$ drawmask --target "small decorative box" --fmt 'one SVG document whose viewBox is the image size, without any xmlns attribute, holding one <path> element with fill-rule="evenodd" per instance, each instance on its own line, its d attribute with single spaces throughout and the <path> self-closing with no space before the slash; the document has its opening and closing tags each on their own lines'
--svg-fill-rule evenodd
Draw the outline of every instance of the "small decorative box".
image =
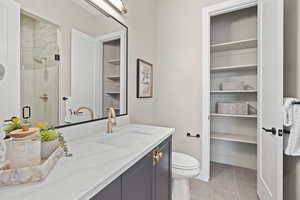
<svg viewBox="0 0 300 200">
<path fill-rule="evenodd" d="M 249 104 L 246 102 L 218 102 L 217 101 L 216 106 L 217 113 L 222 114 L 242 115 L 248 115 L 249 113 Z"/>
<path fill-rule="evenodd" d="M 39 133 L 39 129 L 35 128 L 31 128 L 28 130 L 24 131 L 21 129 L 16 130 L 10 133 L 10 134 L 12 138 L 10 139 L 5 140 L 6 144 L 6 160 L 9 160 L 11 168 L 20 168 L 37 165 L 40 164 L 41 160 L 41 142 L 38 136 Z"/>
</svg>

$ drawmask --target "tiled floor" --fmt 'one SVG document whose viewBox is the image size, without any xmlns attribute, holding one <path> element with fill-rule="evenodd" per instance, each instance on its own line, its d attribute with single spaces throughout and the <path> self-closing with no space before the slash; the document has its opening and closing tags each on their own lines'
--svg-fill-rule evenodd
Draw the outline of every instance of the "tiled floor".
<svg viewBox="0 0 300 200">
<path fill-rule="evenodd" d="M 191 183 L 192 196 L 192 200 L 258 200 L 256 189 L 256 171 L 243 168 L 229 166 L 227 165 L 212 163 L 211 166 L 211 179 L 209 183 L 204 182 L 197 180 L 192 180 Z"/>
</svg>

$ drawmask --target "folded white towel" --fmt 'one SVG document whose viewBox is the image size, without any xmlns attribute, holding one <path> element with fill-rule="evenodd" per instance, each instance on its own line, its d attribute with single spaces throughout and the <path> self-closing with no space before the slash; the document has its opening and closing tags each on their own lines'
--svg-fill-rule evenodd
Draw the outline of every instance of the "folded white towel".
<svg viewBox="0 0 300 200">
<path fill-rule="evenodd" d="M 295 98 L 284 98 L 284 104 L 283 109 L 284 107 L 283 111 L 284 115 L 284 124 L 285 128 L 290 128 L 292 126 L 293 120 L 293 105 L 292 103 L 298 100 Z"/>
<path fill-rule="evenodd" d="M 285 134 L 284 141 L 285 154 L 287 155 L 296 156 L 300 156 L 300 105 L 291 105 L 291 101 L 296 101 L 296 99 L 291 99 L 289 98 L 285 101 L 288 102 L 284 107 L 285 117 L 284 115 L 285 121 L 285 128 L 289 127 L 290 131 L 290 134 Z M 290 118 L 286 119 L 286 115 L 290 116 L 288 117 Z"/>
</svg>

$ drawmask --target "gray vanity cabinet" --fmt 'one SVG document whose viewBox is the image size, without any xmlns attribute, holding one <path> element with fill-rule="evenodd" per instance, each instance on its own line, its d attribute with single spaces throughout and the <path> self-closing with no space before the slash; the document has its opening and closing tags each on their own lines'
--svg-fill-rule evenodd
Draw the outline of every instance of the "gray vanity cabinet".
<svg viewBox="0 0 300 200">
<path fill-rule="evenodd" d="M 91 200 L 120 200 L 122 199 L 121 184 L 121 177 L 120 177 L 117 179 L 100 192 L 90 199 Z"/>
<path fill-rule="evenodd" d="M 171 151 L 171 141 L 169 141 L 161 145 L 160 150 L 163 154 L 163 155 L 161 159 L 155 166 L 155 200 L 171 200 Z"/>
<path fill-rule="evenodd" d="M 153 200 L 154 183 L 153 170 L 154 172 L 152 154 L 150 153 L 126 172 L 122 177 L 122 200 Z"/>
<path fill-rule="evenodd" d="M 171 137 L 162 142 L 158 147 L 154 149 L 147 155 L 139 161 L 116 180 L 100 192 L 94 196 L 91 200 L 171 200 Z M 158 159 L 155 159 L 155 155 L 159 155 Z"/>
</svg>

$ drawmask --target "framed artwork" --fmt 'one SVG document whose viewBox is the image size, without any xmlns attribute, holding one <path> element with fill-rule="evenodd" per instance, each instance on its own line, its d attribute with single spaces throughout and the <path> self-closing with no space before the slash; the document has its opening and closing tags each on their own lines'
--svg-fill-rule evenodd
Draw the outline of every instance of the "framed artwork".
<svg viewBox="0 0 300 200">
<path fill-rule="evenodd" d="M 137 98 L 152 98 L 153 96 L 153 65 L 141 59 L 137 59 Z"/>
</svg>

